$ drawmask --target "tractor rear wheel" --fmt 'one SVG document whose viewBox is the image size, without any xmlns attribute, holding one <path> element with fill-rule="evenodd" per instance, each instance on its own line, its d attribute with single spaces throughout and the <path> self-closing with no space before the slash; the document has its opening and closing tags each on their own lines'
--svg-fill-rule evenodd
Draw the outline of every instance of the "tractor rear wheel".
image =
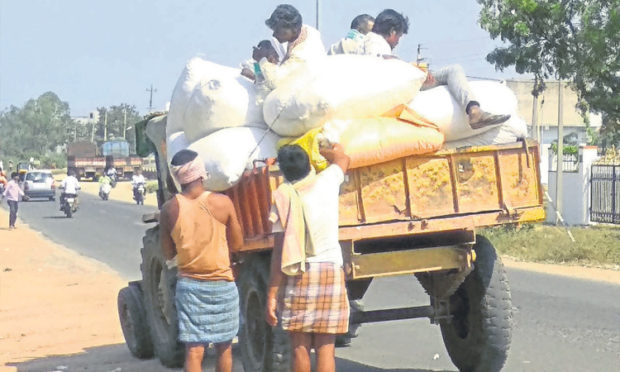
<svg viewBox="0 0 620 372">
<path fill-rule="evenodd" d="M 449 299 L 452 319 L 448 320 L 442 320 L 440 324 L 444 343 L 452 361 L 461 372 L 493 372 L 500 371 L 506 360 L 511 341 L 512 323 L 512 306 L 510 290 L 503 265 L 494 247 L 489 240 L 482 236 L 477 236 L 477 242 L 474 247 L 477 257 L 474 270 L 468 275 L 463 283 Z"/>
</svg>

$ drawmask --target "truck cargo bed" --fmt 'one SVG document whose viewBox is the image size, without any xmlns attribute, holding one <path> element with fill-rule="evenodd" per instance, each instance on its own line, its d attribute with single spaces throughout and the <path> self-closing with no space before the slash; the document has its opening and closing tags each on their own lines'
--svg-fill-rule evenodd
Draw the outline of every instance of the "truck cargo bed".
<svg viewBox="0 0 620 372">
<path fill-rule="evenodd" d="M 350 170 L 341 189 L 339 217 L 341 240 L 357 240 L 378 237 L 401 236 L 439 231 L 470 229 L 507 223 L 544 221 L 543 197 L 540 183 L 539 154 L 538 144 L 528 140 L 512 144 L 475 147 L 443 151 L 431 154 L 410 156 L 375 165 Z M 283 181 L 283 177 L 272 162 L 266 162 L 266 166 L 247 171 L 240 182 L 226 192 L 233 201 L 244 232 L 245 242 L 244 251 L 267 249 L 273 245 L 268 217 L 271 206 L 271 192 Z"/>
</svg>

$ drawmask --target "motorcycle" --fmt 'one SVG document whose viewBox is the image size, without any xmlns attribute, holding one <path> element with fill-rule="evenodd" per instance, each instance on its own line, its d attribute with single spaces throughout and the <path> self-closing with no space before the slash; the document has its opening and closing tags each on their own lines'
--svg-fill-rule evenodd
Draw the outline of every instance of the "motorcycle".
<svg viewBox="0 0 620 372">
<path fill-rule="evenodd" d="M 109 199 L 109 195 L 112 188 L 111 184 L 107 183 L 102 183 L 99 190 L 99 195 L 102 200 L 107 200 Z"/>
<path fill-rule="evenodd" d="M 141 182 L 139 183 L 134 185 L 133 190 L 133 194 L 135 202 L 136 200 L 137 205 L 144 205 L 144 197 L 146 189 L 145 188 L 145 184 Z"/>
<path fill-rule="evenodd" d="M 63 197 L 63 201 L 61 207 L 61 209 L 65 214 L 67 218 L 72 218 L 73 214 L 78 210 L 77 206 L 76 195 L 71 194 Z"/>
</svg>

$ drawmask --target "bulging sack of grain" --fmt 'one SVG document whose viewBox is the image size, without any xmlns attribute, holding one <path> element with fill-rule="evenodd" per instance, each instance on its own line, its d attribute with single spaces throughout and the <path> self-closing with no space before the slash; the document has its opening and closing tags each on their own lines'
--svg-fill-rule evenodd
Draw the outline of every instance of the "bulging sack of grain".
<svg viewBox="0 0 620 372">
<path fill-rule="evenodd" d="M 453 98 L 446 86 L 440 86 L 431 89 L 419 92 L 409 105 L 414 111 L 436 124 L 444 135 L 447 142 L 468 138 L 488 131 L 498 126 L 489 126 L 474 130 L 469 126 L 468 118 L 463 108 Z M 506 85 L 495 82 L 485 81 L 470 82 L 470 86 L 480 104 L 482 109 L 494 114 L 509 114 L 513 116 L 517 116 L 517 100 L 515 94 Z"/>
<path fill-rule="evenodd" d="M 516 142 L 518 138 L 523 138 L 527 137 L 527 126 L 524 120 L 516 116 L 510 118 L 508 121 L 498 126 L 496 126 L 480 134 L 470 137 L 445 143 L 444 148 L 452 149 L 464 147 L 475 146 L 496 145 Z"/>
<path fill-rule="evenodd" d="M 235 127 L 222 129 L 189 144 L 188 149 L 195 151 L 199 154 L 204 162 L 205 168 L 209 174 L 205 185 L 208 190 L 215 191 L 223 191 L 234 185 L 240 178 L 245 170 L 251 168 L 254 160 L 272 158 L 277 157 L 276 144 L 280 138 L 271 132 L 265 133 L 264 129 L 245 127 Z"/>
<path fill-rule="evenodd" d="M 187 64 L 177 82 L 172 95 L 168 117 L 168 133 L 184 131 L 187 138 L 191 141 L 197 140 L 219 129 L 230 127 L 248 126 L 259 127 L 265 127 L 262 115 L 262 105 L 258 102 L 255 89 L 252 82 L 241 76 L 239 69 L 220 65 L 207 61 L 199 57 L 194 57 Z"/>
<path fill-rule="evenodd" d="M 326 121 L 336 119 L 348 119 L 376 117 L 398 105 L 409 102 L 419 90 L 426 76 L 424 72 L 410 64 L 396 59 L 388 60 L 370 56 L 354 55 L 335 55 L 313 60 L 301 65 L 288 76 L 286 80 L 267 96 L 263 105 L 264 120 L 278 135 L 290 137 L 300 136 L 312 129 L 322 126 Z"/>
<path fill-rule="evenodd" d="M 413 155 L 431 153 L 441 149 L 444 141 L 444 137 L 437 127 L 417 124 L 393 118 L 373 118 L 349 120 L 340 136 L 340 142 L 351 159 L 350 168 L 357 168 L 385 162 L 399 158 Z M 330 122 L 326 126 L 331 126 Z"/>
</svg>

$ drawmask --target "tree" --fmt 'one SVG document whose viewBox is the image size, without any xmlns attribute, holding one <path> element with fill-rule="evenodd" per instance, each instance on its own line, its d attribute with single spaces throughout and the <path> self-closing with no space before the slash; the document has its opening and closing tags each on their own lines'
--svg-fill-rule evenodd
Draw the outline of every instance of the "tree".
<svg viewBox="0 0 620 372">
<path fill-rule="evenodd" d="M 47 92 L 35 99 L 31 99 L 25 103 L 23 107 L 12 106 L 0 113 L 0 153 L 4 156 L 12 156 L 23 159 L 32 158 L 41 159 L 56 152 L 59 147 L 66 144 L 75 129 L 75 124 L 71 117 L 68 103 L 64 102 L 53 92 Z"/>
<path fill-rule="evenodd" d="M 96 138 L 100 143 L 106 140 L 121 139 L 126 139 L 130 145 L 131 152 L 135 154 L 135 137 L 134 124 L 142 120 L 141 116 L 134 105 L 130 105 L 125 103 L 109 107 L 98 107 L 99 115 L 99 119 L 96 124 Z M 107 125 L 106 122 L 106 112 L 107 114 Z"/>
<path fill-rule="evenodd" d="M 600 132 L 603 145 L 620 144 L 620 0 L 478 0 L 482 7 L 480 14 L 480 26 L 488 31 L 493 39 L 499 38 L 509 45 L 497 48 L 487 55 L 487 60 L 500 70 L 513 65 L 517 72 L 534 74 L 536 82 L 533 94 L 538 95 L 544 88 L 544 81 L 552 77 L 569 81 L 580 97 L 579 107 L 584 113 L 590 110 L 604 115 L 604 126 Z"/>
</svg>

